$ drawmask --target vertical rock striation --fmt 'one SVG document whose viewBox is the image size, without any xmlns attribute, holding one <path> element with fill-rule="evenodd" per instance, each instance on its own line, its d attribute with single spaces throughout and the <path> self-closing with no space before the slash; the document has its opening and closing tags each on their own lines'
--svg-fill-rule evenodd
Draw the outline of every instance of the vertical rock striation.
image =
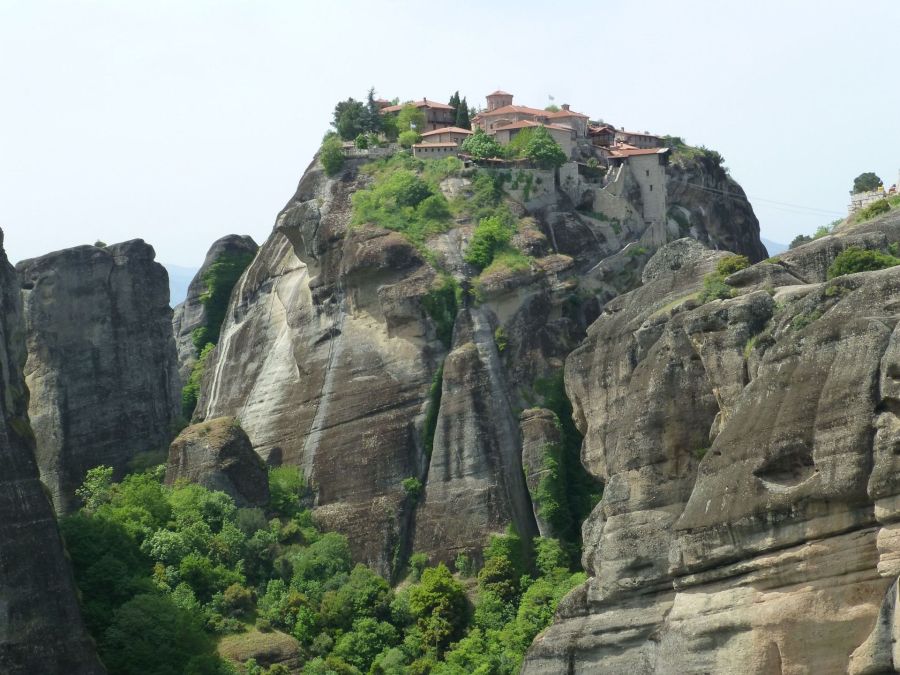
<svg viewBox="0 0 900 675">
<path fill-rule="evenodd" d="M 80 246 L 18 263 L 17 269 L 24 305 L 28 357 L 25 368 L 26 382 L 31 393 L 29 413 L 37 440 L 37 463 L 58 512 L 67 513 L 77 506 L 74 493 L 88 469 L 101 464 L 112 466 L 121 477 L 131 459 L 143 452 L 163 452 L 167 446 L 178 411 L 178 374 L 168 298 L 168 278 L 165 269 L 154 261 L 154 249 L 139 239 L 106 247 Z"/>
<path fill-rule="evenodd" d="M 244 258 L 255 254 L 259 247 L 250 236 L 231 234 L 216 240 L 209 249 L 202 265 L 190 283 L 185 300 L 173 309 L 173 327 L 178 355 L 179 373 L 182 383 L 186 382 L 197 357 L 197 347 L 194 343 L 193 334 L 195 330 L 206 327 L 209 319 L 208 312 L 201 298 L 208 290 L 205 278 L 213 264 L 222 259 Z"/>
<path fill-rule="evenodd" d="M 602 500 L 584 526 L 584 564 L 591 578 L 562 602 L 555 624 L 535 639 L 524 672 L 682 673 L 687 672 L 879 673 L 895 671 L 896 599 L 900 560 L 900 481 L 895 479 L 900 432 L 897 415 L 898 327 L 900 323 L 900 267 L 826 279 L 829 263 L 850 245 L 885 249 L 900 241 L 900 213 L 895 211 L 880 220 L 783 253 L 778 263 L 761 263 L 728 277 L 737 297 L 701 303 L 698 292 L 720 253 L 704 251 L 684 240 L 663 249 L 646 266 L 643 287 L 610 302 L 583 345 L 566 360 L 566 383 L 584 439 L 583 463 L 607 484 Z"/>
<path fill-rule="evenodd" d="M 0 404 L 2 411 L 0 422 L 0 465 L 3 469 L 0 490 L 0 671 L 9 675 L 99 675 L 104 673 L 83 623 L 76 599 L 74 579 L 66 558 L 51 504 L 39 480 L 34 455 L 34 437 L 27 417 L 28 395 L 22 376 L 26 356 L 19 286 L 13 269 L 0 247 Z"/>
</svg>

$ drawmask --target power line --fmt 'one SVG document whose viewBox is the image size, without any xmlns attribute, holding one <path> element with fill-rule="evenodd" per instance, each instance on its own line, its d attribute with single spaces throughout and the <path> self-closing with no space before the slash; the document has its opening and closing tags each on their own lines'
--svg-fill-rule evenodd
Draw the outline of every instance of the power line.
<svg viewBox="0 0 900 675">
<path fill-rule="evenodd" d="M 782 207 L 786 210 L 799 214 L 805 212 L 812 215 L 844 215 L 843 213 L 834 211 L 762 198 L 756 197 L 754 201 Z M 722 190 L 718 188 L 714 188 L 686 181 L 675 181 L 679 183 L 726 198 L 745 202 L 752 205 L 749 197 L 740 195 Z"/>
</svg>

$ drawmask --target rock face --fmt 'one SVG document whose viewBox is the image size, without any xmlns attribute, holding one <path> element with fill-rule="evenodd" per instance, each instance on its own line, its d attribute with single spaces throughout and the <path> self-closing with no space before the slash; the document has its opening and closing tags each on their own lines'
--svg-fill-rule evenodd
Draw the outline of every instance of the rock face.
<svg viewBox="0 0 900 675">
<path fill-rule="evenodd" d="M 208 319 L 207 309 L 201 300 L 201 296 L 208 290 L 204 278 L 213 264 L 224 257 L 239 257 L 255 254 L 259 247 L 250 236 L 231 234 L 216 240 L 209 249 L 202 265 L 190 283 L 185 300 L 174 308 L 173 317 L 173 327 L 178 355 L 178 367 L 181 381 L 186 382 L 197 357 L 197 350 L 192 337 L 193 330 L 206 326 Z"/>
<path fill-rule="evenodd" d="M 221 417 L 191 426 L 183 430 L 170 446 L 165 483 L 170 486 L 180 479 L 199 484 L 211 490 L 223 491 L 231 496 L 239 507 L 267 505 L 269 497 L 267 469 L 260 457 L 255 453 L 247 435 L 234 418 Z"/>
<path fill-rule="evenodd" d="M 239 417 L 256 451 L 270 464 L 287 463 L 301 467 L 315 495 L 315 515 L 323 526 L 347 533 L 356 557 L 389 574 L 413 550 L 427 553 L 433 561 L 451 561 L 461 552 L 477 555 L 489 535 L 513 525 L 526 537 L 539 531 L 522 468 L 522 440 L 517 413 L 542 401 L 533 392 L 536 381 L 560 371 L 565 357 L 578 345 L 605 299 L 639 284 L 641 270 L 660 235 L 636 220 L 616 233 L 610 224 L 581 215 L 548 176 L 539 201 L 508 204 L 522 220 L 512 245 L 531 257 L 528 270 L 497 270 L 473 280 L 478 273 L 462 259 L 475 223 L 461 216 L 448 231 L 430 237 L 424 254 L 400 234 L 368 225 L 350 226 L 352 194 L 372 184 L 361 159 L 351 159 L 338 177 L 327 178 L 317 160 L 308 168 L 270 236 L 234 288 L 217 348 L 209 355 L 195 416 L 198 420 L 226 416 Z M 450 274 L 463 290 L 444 325 L 432 309 L 444 278 Z M 440 187 L 446 196 L 471 196 L 472 178 L 464 173 L 444 180 Z M 402 487 L 406 478 L 418 479 L 425 488 L 416 500 Z"/>
<path fill-rule="evenodd" d="M 74 580 L 64 550 L 51 504 L 40 483 L 34 456 L 34 437 L 27 417 L 28 395 L 22 376 L 26 356 L 19 285 L 13 269 L 0 247 L 0 410 L 0 464 L 3 468 L 3 484 L 0 490 L 0 659 L 0 671 L 13 675 L 44 673 L 51 675 L 99 675 L 104 673 L 83 623 L 77 602 Z"/>
<path fill-rule="evenodd" d="M 77 506 L 74 493 L 88 469 L 102 464 L 112 466 L 120 476 L 137 453 L 165 450 L 178 409 L 178 382 L 166 269 L 154 261 L 154 249 L 139 239 L 103 248 L 80 246 L 19 263 L 17 269 L 24 305 L 28 357 L 24 372 L 30 393 L 29 415 L 37 438 L 37 460 L 43 482 L 48 486 L 57 511 L 64 514 Z"/>
<path fill-rule="evenodd" d="M 609 303 L 586 340 L 566 361 L 566 384 L 584 440 L 582 455 L 585 466 L 606 484 L 603 498 L 584 526 L 584 566 L 592 578 L 562 601 L 555 624 L 535 639 L 523 672 L 683 673 L 688 672 L 799 673 L 893 673 L 900 663 L 895 654 L 897 577 L 900 573 L 900 483 L 896 475 L 900 430 L 897 377 L 900 360 L 900 267 L 827 279 L 826 271 L 836 255 L 851 244 L 884 247 L 900 241 L 900 211 L 878 221 L 785 252 L 777 264 L 763 263 L 732 275 L 738 296 L 699 304 L 696 294 L 720 254 L 684 240 L 661 250 L 644 269 L 644 286 Z"/>
</svg>

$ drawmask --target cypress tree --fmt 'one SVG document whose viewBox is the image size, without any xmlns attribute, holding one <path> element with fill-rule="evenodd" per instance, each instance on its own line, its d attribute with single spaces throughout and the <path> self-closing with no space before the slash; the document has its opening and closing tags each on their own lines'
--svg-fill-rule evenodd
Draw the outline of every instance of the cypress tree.
<svg viewBox="0 0 900 675">
<path fill-rule="evenodd" d="M 460 104 L 460 100 L 458 90 L 450 97 L 448 104 L 453 108 L 453 116 L 454 120 L 458 117 Z"/>
<path fill-rule="evenodd" d="M 471 129 L 471 125 L 468 106 L 465 97 L 459 102 L 455 118 L 455 126 L 466 129 Z"/>
</svg>

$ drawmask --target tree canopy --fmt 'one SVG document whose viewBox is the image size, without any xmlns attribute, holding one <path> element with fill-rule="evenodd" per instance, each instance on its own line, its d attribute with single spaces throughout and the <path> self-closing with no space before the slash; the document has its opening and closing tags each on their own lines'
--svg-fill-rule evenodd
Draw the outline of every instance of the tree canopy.
<svg viewBox="0 0 900 675">
<path fill-rule="evenodd" d="M 464 141 L 461 147 L 462 151 L 469 154 L 476 159 L 485 159 L 503 156 L 503 147 L 492 137 L 486 134 L 483 130 L 479 128 L 470 136 Z"/>
<path fill-rule="evenodd" d="M 879 186 L 883 184 L 882 180 L 873 172 L 864 172 L 854 179 L 852 192 L 855 193 L 866 192 L 876 190 Z"/>
<path fill-rule="evenodd" d="M 546 129 L 542 127 L 537 127 L 534 131 L 524 149 L 525 156 L 539 167 L 544 169 L 557 168 L 566 162 L 568 158 L 563 150 Z"/>
</svg>

